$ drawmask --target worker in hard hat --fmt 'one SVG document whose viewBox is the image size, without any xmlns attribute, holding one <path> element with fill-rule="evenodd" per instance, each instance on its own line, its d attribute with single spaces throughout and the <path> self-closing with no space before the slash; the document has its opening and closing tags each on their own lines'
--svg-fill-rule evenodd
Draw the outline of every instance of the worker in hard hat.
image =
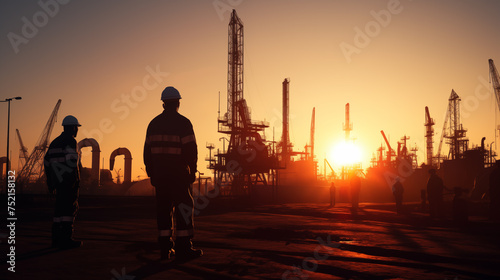
<svg viewBox="0 0 500 280">
<path fill-rule="evenodd" d="M 75 116 L 69 115 L 62 120 L 63 131 L 59 136 L 52 141 L 44 157 L 44 165 L 48 188 L 50 193 L 56 195 L 55 211 L 52 228 L 52 247 L 57 247 L 63 249 L 80 247 L 83 242 L 73 239 L 73 225 L 76 214 L 78 210 L 78 203 L 80 176 L 79 171 L 81 167 L 80 159 L 77 150 L 77 143 L 75 139 L 80 124 Z"/>
<path fill-rule="evenodd" d="M 164 111 L 150 122 L 147 131 L 144 149 L 144 161 L 147 173 L 151 180 L 151 184 L 156 188 L 157 214 L 157 221 L 159 233 L 159 240 L 161 255 L 161 259 L 170 259 L 174 254 L 177 260 L 196 258 L 202 255 L 202 250 L 193 249 L 191 240 L 194 234 L 193 221 L 193 214 L 194 206 L 190 186 L 196 180 L 197 162 L 197 146 L 193 129 L 191 122 L 185 117 L 178 113 L 181 97 L 179 91 L 173 87 L 169 86 L 164 89 L 161 95 Z M 172 238 L 173 228 L 172 218 L 175 218 L 175 246 Z"/>
</svg>

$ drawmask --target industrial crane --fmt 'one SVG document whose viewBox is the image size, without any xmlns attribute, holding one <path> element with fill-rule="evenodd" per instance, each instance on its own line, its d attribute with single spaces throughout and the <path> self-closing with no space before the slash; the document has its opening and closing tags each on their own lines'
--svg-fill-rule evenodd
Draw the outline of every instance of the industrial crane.
<svg viewBox="0 0 500 280">
<path fill-rule="evenodd" d="M 495 93 L 495 98 L 496 96 L 497 104 L 500 111 L 500 76 L 496 68 L 492 59 L 489 59 L 490 79 L 492 83 L 493 89 Z M 495 136 L 496 134 L 496 128 L 495 130 Z"/>
<path fill-rule="evenodd" d="M 22 169 L 19 173 L 17 177 L 17 184 L 22 187 L 26 186 L 29 183 L 38 181 L 42 175 L 43 167 L 43 158 L 48 148 L 49 144 L 49 140 L 54 124 L 56 120 L 58 111 L 61 103 L 61 99 L 59 99 L 49 118 L 41 135 L 39 139 L 32 152 L 27 159 L 25 164 Z"/>
<path fill-rule="evenodd" d="M 394 153 L 392 148 L 391 147 L 389 142 L 383 130 L 380 131 L 388 148 L 387 157 L 387 164 L 390 165 L 391 161 L 391 157 Z"/>
<path fill-rule="evenodd" d="M 21 137 L 20 133 L 18 129 L 16 129 L 16 132 L 20 146 L 19 162 L 18 163 L 19 166 L 24 166 L 24 165 L 29 157 L 27 148 L 25 147 Z M 22 163 L 21 159 L 24 159 Z M 20 169 L 23 167 L 19 168 Z"/>
<path fill-rule="evenodd" d="M 490 79 L 491 79 L 497 102 L 497 104 L 500 111 L 500 76 L 496 68 L 492 59 L 489 59 Z"/>
<path fill-rule="evenodd" d="M 430 115 L 428 107 L 426 105 L 425 110 L 425 117 L 426 135 L 425 133 L 426 141 L 427 162 L 428 167 L 433 165 L 433 139 L 434 131 L 433 127 L 435 123 L 434 122 Z"/>
</svg>

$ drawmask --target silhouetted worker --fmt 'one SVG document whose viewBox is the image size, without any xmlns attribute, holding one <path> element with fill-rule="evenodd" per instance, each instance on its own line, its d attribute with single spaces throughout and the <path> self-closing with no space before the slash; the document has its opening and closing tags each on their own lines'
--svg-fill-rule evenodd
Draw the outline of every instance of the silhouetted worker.
<svg viewBox="0 0 500 280">
<path fill-rule="evenodd" d="M 426 209 L 426 203 L 427 199 L 426 190 L 421 190 L 421 211 L 425 211 Z"/>
<path fill-rule="evenodd" d="M 336 201 L 334 200 L 336 200 L 335 196 L 336 192 L 336 188 L 334 182 L 332 182 L 330 186 L 330 205 L 331 207 L 335 206 Z"/>
<path fill-rule="evenodd" d="M 456 223 L 460 225 L 465 225 L 468 221 L 468 199 L 466 195 L 464 193 L 463 189 L 459 187 L 455 187 L 454 189 L 453 210 L 453 218 Z"/>
<path fill-rule="evenodd" d="M 181 96 L 176 88 L 169 86 L 164 89 L 161 96 L 164 111 L 150 122 L 147 131 L 144 149 L 144 161 L 147 173 L 151 180 L 151 184 L 156 188 L 157 214 L 157 221 L 159 233 L 159 241 L 161 252 L 161 259 L 170 259 L 174 253 L 177 259 L 188 259 L 201 256 L 203 251 L 193 249 L 191 240 L 194 234 L 193 221 L 194 206 L 190 186 L 196 180 L 197 162 L 197 146 L 193 129 L 191 122 L 185 117 L 178 113 Z M 172 217 L 175 217 L 176 227 L 175 246 L 172 238 L 173 228 Z"/>
<path fill-rule="evenodd" d="M 396 177 L 395 182 L 392 187 L 392 191 L 395 198 L 397 212 L 398 214 L 402 214 L 403 210 L 403 203 L 402 205 L 404 189 L 402 184 L 400 181 L 400 177 Z"/>
<path fill-rule="evenodd" d="M 490 219 L 495 220 L 500 220 L 500 160 L 496 160 L 495 166 L 492 171 L 489 178 L 489 185 L 490 205 Z"/>
<path fill-rule="evenodd" d="M 44 165 L 48 188 L 50 194 L 56 193 L 55 210 L 52 228 L 52 247 L 57 247 L 64 249 L 80 247 L 83 242 L 72 239 L 73 233 L 73 225 L 78 209 L 78 202 L 81 164 L 77 150 L 77 143 L 75 139 L 80 124 L 74 116 L 68 115 L 62 120 L 63 132 L 51 142 L 44 158 Z"/>
<path fill-rule="evenodd" d="M 442 213 L 443 201 L 443 193 L 444 187 L 442 179 L 437 175 L 435 169 L 430 169 L 429 172 L 430 176 L 427 183 L 427 193 L 429 204 L 429 210 L 431 218 L 436 218 L 441 217 Z"/>
<path fill-rule="evenodd" d="M 361 180 L 357 173 L 353 171 L 350 180 L 350 186 L 351 200 L 352 208 L 354 212 L 357 212 L 358 208 L 359 200 L 359 196 L 361 184 Z"/>
</svg>

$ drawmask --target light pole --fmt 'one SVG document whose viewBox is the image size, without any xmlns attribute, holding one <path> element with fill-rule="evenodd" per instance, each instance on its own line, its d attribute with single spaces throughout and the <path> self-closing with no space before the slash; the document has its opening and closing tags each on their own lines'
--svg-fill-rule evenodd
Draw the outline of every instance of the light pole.
<svg viewBox="0 0 500 280">
<path fill-rule="evenodd" d="M 10 102 L 13 100 L 21 100 L 22 98 L 18 96 L 19 97 L 8 98 L 3 101 L 0 101 L 1 102 L 8 102 L 8 116 L 7 135 L 7 154 L 6 171 L 6 175 L 7 175 L 10 168 L 9 163 L 9 146 L 10 128 Z M 8 180 L 5 181 L 8 182 Z"/>
</svg>

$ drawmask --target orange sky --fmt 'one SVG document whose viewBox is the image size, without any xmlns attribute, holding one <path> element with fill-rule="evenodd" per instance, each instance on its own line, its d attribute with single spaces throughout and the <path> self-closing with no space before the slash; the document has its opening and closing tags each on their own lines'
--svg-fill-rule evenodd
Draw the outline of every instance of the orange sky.
<svg viewBox="0 0 500 280">
<path fill-rule="evenodd" d="M 0 99 L 21 95 L 24 100 L 11 102 L 11 145 L 13 166 L 17 168 L 18 148 L 14 129 L 20 129 L 25 144 L 31 152 L 57 100 L 63 100 L 51 139 L 60 134 L 62 117 L 69 114 L 77 116 L 83 125 L 76 140 L 92 136 L 99 141 L 105 168 L 109 168 L 109 154 L 118 147 L 130 148 L 133 159 L 133 179 L 144 178 L 142 152 L 146 128 L 150 120 L 161 112 L 160 92 L 167 84 L 177 87 L 183 96 L 180 112 L 193 121 L 199 147 L 199 169 L 207 174 L 205 158 L 208 154 L 204 144 L 213 143 L 222 148 L 217 131 L 218 92 L 220 91 L 222 112 L 226 110 L 227 56 L 227 27 L 231 8 L 235 8 L 244 24 L 245 40 L 245 95 L 254 120 L 268 120 L 272 127 L 266 131 L 266 138 L 272 140 L 274 126 L 277 141 L 281 135 L 281 84 L 284 78 L 290 78 L 290 138 L 300 151 L 308 141 L 312 108 L 316 106 L 316 154 L 322 170 L 322 160 L 344 136 L 342 129 L 345 102 L 351 104 L 352 135 L 363 152 L 363 167 L 368 167 L 370 158 L 383 141 L 380 130 L 384 130 L 393 145 L 404 135 L 410 136 L 410 144 L 419 146 L 418 161 L 424 161 L 424 107 L 428 106 L 436 124 L 435 146 L 439 140 L 450 93 L 452 88 L 464 99 L 462 121 L 472 144 L 480 144 L 481 137 L 486 136 L 486 144 L 494 141 L 495 116 L 497 108 L 488 79 L 488 59 L 492 58 L 500 68 L 500 39 L 498 35 L 500 2 L 496 1 L 283 1 L 71 1 L 65 5 L 49 0 L 45 9 L 36 1 L 1 1 L 0 80 Z M 0 105 L 0 156 L 5 156 L 7 104 Z M 83 165 L 90 168 L 90 149 L 84 149 Z M 26 22 L 39 25 L 30 31 Z M 116 164 L 123 169 L 121 157 Z"/>
</svg>

